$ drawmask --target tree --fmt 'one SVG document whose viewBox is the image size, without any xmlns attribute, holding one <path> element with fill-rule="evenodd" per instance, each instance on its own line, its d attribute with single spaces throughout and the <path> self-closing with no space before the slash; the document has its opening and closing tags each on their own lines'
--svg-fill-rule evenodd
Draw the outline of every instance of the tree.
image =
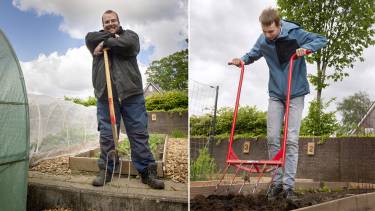
<svg viewBox="0 0 375 211">
<path fill-rule="evenodd" d="M 319 103 L 316 99 L 312 101 L 311 100 L 309 109 L 308 114 L 302 121 L 301 130 L 300 134 L 303 135 L 325 136 L 329 136 L 333 134 L 334 134 L 338 127 L 338 124 L 335 116 L 335 112 L 325 112 L 324 110 L 329 106 L 332 101 L 332 100 L 329 101 L 325 103 Z"/>
<path fill-rule="evenodd" d="M 282 17 L 302 24 L 305 30 L 321 34 L 326 36 L 328 40 L 328 45 L 308 58 L 307 61 L 311 63 L 316 61 L 317 75 L 309 75 L 310 81 L 315 87 L 317 91 L 317 100 L 320 104 L 323 89 L 329 85 L 329 80 L 338 81 L 349 75 L 344 69 L 348 67 L 353 68 L 353 62 L 359 60 L 364 61 L 362 55 L 364 49 L 371 45 L 375 44 L 374 36 L 375 32 L 373 25 L 375 21 L 375 0 L 359 0 L 355 1 L 349 0 L 316 0 L 312 1 L 300 0 L 277 0 Z"/>
<path fill-rule="evenodd" d="M 147 68 L 146 73 L 148 75 L 147 82 L 151 82 L 157 84 L 164 90 L 170 91 L 171 90 L 187 90 L 188 84 L 188 48 L 163 58 L 159 60 L 153 61 L 149 67 Z"/>
<path fill-rule="evenodd" d="M 354 129 L 361 119 L 362 119 L 369 109 L 372 103 L 372 102 L 369 96 L 366 92 L 360 92 L 362 91 L 358 92 L 353 95 L 347 97 L 337 104 L 337 109 L 342 115 L 342 127 L 340 132 L 345 134 L 349 132 L 350 130 Z"/>
</svg>

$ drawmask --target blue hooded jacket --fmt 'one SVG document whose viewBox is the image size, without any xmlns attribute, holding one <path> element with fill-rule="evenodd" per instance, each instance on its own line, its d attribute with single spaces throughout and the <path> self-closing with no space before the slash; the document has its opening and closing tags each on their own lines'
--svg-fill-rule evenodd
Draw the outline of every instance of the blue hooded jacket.
<svg viewBox="0 0 375 211">
<path fill-rule="evenodd" d="M 246 64 L 250 64 L 264 56 L 269 68 L 269 82 L 268 86 L 269 92 L 269 96 L 284 100 L 286 99 L 288 78 L 289 58 L 299 48 L 304 48 L 313 52 L 317 51 L 326 46 L 327 40 L 324 36 L 305 31 L 298 25 L 294 23 L 283 20 L 281 22 L 281 32 L 275 40 L 269 41 L 262 33 L 259 37 L 254 46 L 249 53 L 247 53 L 240 59 Z M 306 65 L 304 57 L 300 57 L 294 61 L 291 94 L 291 98 L 305 95 L 310 92 L 307 78 Z"/>
</svg>

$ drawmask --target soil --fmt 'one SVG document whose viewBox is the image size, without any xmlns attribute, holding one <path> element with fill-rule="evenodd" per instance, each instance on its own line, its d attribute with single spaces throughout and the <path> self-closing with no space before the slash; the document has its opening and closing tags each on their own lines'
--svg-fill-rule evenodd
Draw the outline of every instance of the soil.
<svg viewBox="0 0 375 211">
<path fill-rule="evenodd" d="M 312 192 L 298 193 L 298 201 L 295 203 L 288 203 L 285 199 L 281 197 L 273 201 L 268 201 L 265 193 L 261 193 L 252 195 L 211 195 L 207 197 L 202 195 L 198 195 L 191 200 L 190 206 L 191 210 L 210 210 L 241 211 L 249 210 L 254 211 L 262 210 L 277 211 L 283 211 L 296 209 L 313 205 L 333 200 L 350 196 L 357 194 L 369 192 L 369 190 L 344 190 L 346 191 L 334 192 Z"/>
</svg>

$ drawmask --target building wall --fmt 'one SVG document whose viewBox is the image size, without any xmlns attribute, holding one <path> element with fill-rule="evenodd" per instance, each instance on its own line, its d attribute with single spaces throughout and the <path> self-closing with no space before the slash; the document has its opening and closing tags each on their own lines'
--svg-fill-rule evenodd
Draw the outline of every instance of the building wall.
<svg viewBox="0 0 375 211">
<path fill-rule="evenodd" d="M 338 138 L 328 139 L 324 144 L 317 144 L 318 139 L 304 138 L 300 139 L 299 144 L 299 156 L 297 174 L 297 178 L 304 178 L 327 181 L 360 182 L 375 182 L 375 138 Z M 253 160 L 268 159 L 267 151 L 266 139 L 255 140 L 257 139 L 247 140 L 242 139 L 240 140 L 235 140 L 233 144 L 233 149 L 240 159 L 249 159 Z M 225 167 L 225 163 L 228 147 L 228 140 L 222 140 L 222 141 L 212 145 L 212 153 L 218 167 L 221 171 Z M 198 155 L 199 146 L 205 146 L 206 139 L 190 139 L 191 153 L 191 159 L 195 160 Z M 308 142 L 315 142 L 315 155 L 307 155 Z M 244 142 L 250 141 L 250 153 L 246 154 L 242 152 Z M 231 168 L 233 173 L 234 168 Z"/>
<path fill-rule="evenodd" d="M 148 127 L 149 133 L 158 133 L 169 134 L 176 130 L 183 131 L 186 135 L 188 132 L 188 112 L 186 111 L 184 112 L 148 112 Z M 125 131 L 123 123 L 121 123 L 121 131 Z"/>
<path fill-rule="evenodd" d="M 362 123 L 359 128 L 359 129 L 356 130 L 356 134 L 375 134 L 375 110 L 374 108 Z"/>
</svg>

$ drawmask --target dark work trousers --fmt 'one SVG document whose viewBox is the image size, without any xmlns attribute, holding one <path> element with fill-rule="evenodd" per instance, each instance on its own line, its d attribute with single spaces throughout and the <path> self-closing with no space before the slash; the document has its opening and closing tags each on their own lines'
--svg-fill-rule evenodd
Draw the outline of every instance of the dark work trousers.
<svg viewBox="0 0 375 211">
<path fill-rule="evenodd" d="M 126 133 L 130 142 L 131 152 L 131 157 L 133 164 L 140 174 L 141 173 L 145 172 L 149 163 L 154 163 L 155 161 L 150 149 L 148 141 L 149 136 L 147 128 L 148 120 L 145 104 L 145 100 L 143 94 L 140 95 L 132 96 L 121 101 L 116 97 L 113 98 L 115 111 L 117 127 L 119 134 L 121 117 L 122 117 L 126 129 Z M 99 169 L 105 170 L 106 161 L 108 152 L 115 148 L 112 132 L 108 101 L 104 96 L 104 99 L 98 99 L 97 104 L 97 111 L 98 129 L 100 133 L 100 147 L 101 151 L 98 163 Z M 108 171 L 110 174 L 113 170 L 114 163 L 111 157 L 109 157 L 108 167 Z M 118 166 L 117 161 L 116 162 L 116 166 Z"/>
</svg>

